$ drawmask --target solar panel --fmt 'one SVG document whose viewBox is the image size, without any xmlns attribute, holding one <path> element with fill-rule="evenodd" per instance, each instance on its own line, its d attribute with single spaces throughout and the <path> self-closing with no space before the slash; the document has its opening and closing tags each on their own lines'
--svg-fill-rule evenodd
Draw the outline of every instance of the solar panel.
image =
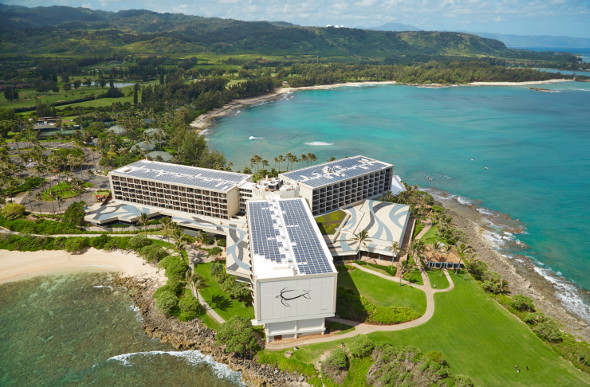
<svg viewBox="0 0 590 387">
<path fill-rule="evenodd" d="M 279 263 L 284 262 L 288 259 L 286 252 L 288 250 L 300 274 L 317 274 L 334 272 L 330 256 L 324 242 L 314 228 L 313 220 L 306 209 L 304 199 L 278 200 L 278 209 L 270 202 L 248 201 L 248 219 L 250 230 L 250 243 L 253 254 L 262 256 L 271 261 Z"/>
<path fill-rule="evenodd" d="M 120 168 L 110 173 L 114 174 L 137 178 L 184 185 L 220 191 L 227 191 L 248 178 L 249 175 L 237 173 L 174 164 L 141 160 Z"/>
<path fill-rule="evenodd" d="M 393 166 L 390 164 L 386 163 L 359 155 L 354 157 L 334 161 L 302 169 L 296 170 L 282 174 L 282 176 L 309 186 L 314 188 L 359 176 L 372 172 L 379 171 Z"/>
</svg>

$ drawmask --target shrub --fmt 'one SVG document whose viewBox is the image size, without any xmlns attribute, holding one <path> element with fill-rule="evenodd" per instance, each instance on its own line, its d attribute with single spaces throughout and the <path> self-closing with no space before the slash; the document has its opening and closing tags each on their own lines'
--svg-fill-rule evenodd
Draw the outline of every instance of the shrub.
<svg viewBox="0 0 590 387">
<path fill-rule="evenodd" d="M 445 365 L 447 363 L 446 362 L 442 353 L 438 351 L 431 351 L 426 354 L 426 356 L 432 361 L 441 365 Z"/>
<path fill-rule="evenodd" d="M 207 250 L 208 251 L 207 256 L 208 257 L 213 256 L 217 256 L 221 254 L 223 250 L 219 247 L 216 246 L 212 248 Z"/>
<path fill-rule="evenodd" d="M 211 274 L 216 277 L 218 278 L 222 278 L 224 276 L 225 272 L 225 268 L 222 262 L 213 262 L 211 266 Z"/>
<path fill-rule="evenodd" d="M 322 366 L 325 367 L 331 367 L 340 370 L 344 370 L 348 369 L 349 364 L 348 359 L 345 353 L 342 348 L 335 348 L 330 354 L 327 359 Z"/>
<path fill-rule="evenodd" d="M 364 335 L 356 335 L 347 345 L 347 346 L 352 356 L 357 357 L 363 357 L 369 355 L 372 351 L 374 347 L 373 341 Z"/>
<path fill-rule="evenodd" d="M 166 277 L 170 279 L 175 279 L 181 281 L 185 279 L 185 273 L 189 268 L 187 264 L 177 256 L 173 256 L 169 255 L 160 261 L 159 266 L 165 269 L 166 273 Z"/>
<path fill-rule="evenodd" d="M 25 208 L 23 205 L 16 203 L 9 203 L 4 206 L 4 207 L 1 212 L 2 214 L 7 220 L 11 220 L 19 218 L 23 216 L 25 212 Z"/>
<path fill-rule="evenodd" d="M 545 321 L 547 318 L 544 314 L 540 312 L 535 312 L 537 313 L 529 313 L 524 316 L 523 321 L 528 324 L 532 325 Z"/>
<path fill-rule="evenodd" d="M 195 318 L 199 314 L 204 312 L 203 308 L 189 290 L 187 289 L 182 296 L 179 301 L 178 305 L 180 312 L 179 316 L 178 316 L 181 321 L 189 321 Z"/>
<path fill-rule="evenodd" d="M 182 289 L 183 287 L 183 283 L 175 279 L 169 279 L 166 284 L 159 288 L 154 292 L 153 297 L 157 299 L 161 296 L 161 294 L 166 292 L 170 292 L 176 295 L 178 295 Z"/>
<path fill-rule="evenodd" d="M 487 270 L 487 265 L 485 262 L 479 261 L 475 261 L 471 266 L 470 271 L 472 275 L 475 279 L 482 280 L 484 274 Z"/>
<path fill-rule="evenodd" d="M 90 245 L 95 248 L 99 249 L 103 249 L 112 238 L 110 237 L 106 234 L 103 234 L 98 237 L 92 238 L 90 242 Z"/>
<path fill-rule="evenodd" d="M 89 240 L 90 239 L 86 237 L 84 238 L 69 238 L 65 243 L 65 249 L 67 252 L 74 253 L 81 253 L 85 251 L 90 245 Z"/>
<path fill-rule="evenodd" d="M 173 293 L 169 291 L 162 291 L 158 296 L 156 300 L 156 305 L 158 310 L 163 314 L 167 316 L 172 315 L 178 304 L 179 300 L 177 296 Z"/>
<path fill-rule="evenodd" d="M 147 261 L 150 262 L 157 262 L 167 256 L 167 252 L 161 247 L 157 245 L 149 245 L 141 248 L 139 255 Z"/>
<path fill-rule="evenodd" d="M 256 338 L 254 334 L 254 330 L 249 319 L 235 315 L 221 325 L 217 334 L 216 335 L 216 345 L 225 345 L 225 352 L 234 352 L 241 355 L 247 355 L 256 352 L 259 348 Z"/>
<path fill-rule="evenodd" d="M 73 226 L 79 226 L 83 223 L 84 219 L 85 211 L 85 207 L 86 203 L 81 201 L 82 202 L 75 202 L 70 205 L 66 210 L 62 219 L 63 223 Z"/>
<path fill-rule="evenodd" d="M 208 234 L 202 231 L 200 231 L 200 238 L 202 243 L 206 245 L 213 245 L 214 243 L 215 242 L 213 237 L 212 237 Z"/>
<path fill-rule="evenodd" d="M 539 323 L 534 329 L 537 334 L 542 338 L 550 342 L 559 342 L 563 341 L 563 334 L 559 328 L 558 324 L 552 319 L 547 319 L 544 321 Z"/>
<path fill-rule="evenodd" d="M 226 239 L 222 237 L 220 237 L 216 239 L 217 243 L 217 246 L 224 247 L 226 247 Z"/>
<path fill-rule="evenodd" d="M 130 239 L 128 245 L 128 247 L 134 250 L 135 251 L 140 251 L 142 248 L 151 244 L 151 241 L 143 236 L 141 236 L 138 234 Z"/>
<path fill-rule="evenodd" d="M 518 294 L 514 296 L 513 296 L 510 302 L 510 305 L 514 308 L 520 311 L 533 311 L 535 310 L 533 301 L 529 297 L 522 295 Z"/>
</svg>

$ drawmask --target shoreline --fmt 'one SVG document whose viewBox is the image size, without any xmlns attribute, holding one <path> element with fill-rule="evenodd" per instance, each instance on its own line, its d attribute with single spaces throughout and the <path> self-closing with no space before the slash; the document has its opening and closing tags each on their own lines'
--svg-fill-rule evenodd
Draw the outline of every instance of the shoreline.
<svg viewBox="0 0 590 387">
<path fill-rule="evenodd" d="M 564 82 L 570 82 L 573 80 L 567 79 L 552 79 L 540 81 L 506 82 L 474 82 L 466 84 L 452 84 L 448 85 L 444 84 L 402 84 L 395 81 L 375 81 L 353 82 L 308 86 L 295 88 L 291 87 L 285 88 L 281 87 L 268 94 L 251 98 L 237 99 L 230 102 L 221 107 L 200 115 L 190 123 L 190 126 L 202 133 L 207 129 L 214 125 L 216 120 L 229 115 L 242 108 L 265 103 L 272 102 L 297 91 L 314 90 L 328 90 L 343 87 L 362 87 L 388 85 L 409 85 L 418 87 L 429 88 L 468 86 L 521 86 L 540 85 Z"/>
<path fill-rule="evenodd" d="M 484 235 L 489 229 L 489 220 L 478 211 L 478 206 L 474 204 L 463 204 L 454 196 L 446 192 L 437 190 L 434 195 L 436 203 L 444 207 L 452 219 L 452 225 L 464 233 L 468 243 L 472 248 L 477 258 L 487 264 L 489 269 L 498 273 L 502 278 L 508 282 L 508 289 L 512 295 L 521 294 L 530 297 L 533 301 L 537 309 L 561 323 L 565 331 L 585 341 L 590 343 L 590 326 L 583 319 L 567 309 L 559 299 L 557 295 L 557 290 L 553 283 L 533 269 L 538 266 L 524 255 L 517 258 L 511 258 L 502 254 Z M 494 216 L 499 216 L 511 222 L 509 217 L 499 213 Z M 433 193 L 429 188 L 428 192 Z"/>
<path fill-rule="evenodd" d="M 71 254 L 62 250 L 43 250 L 31 252 L 0 250 L 0 284 L 9 282 L 25 280 L 37 276 L 48 275 L 71 274 L 82 272 L 118 272 L 124 275 L 142 279 L 148 278 L 162 285 L 166 282 L 166 276 L 155 267 L 133 253 L 127 253 L 119 250 L 111 252 L 91 248 L 83 254 Z"/>
</svg>

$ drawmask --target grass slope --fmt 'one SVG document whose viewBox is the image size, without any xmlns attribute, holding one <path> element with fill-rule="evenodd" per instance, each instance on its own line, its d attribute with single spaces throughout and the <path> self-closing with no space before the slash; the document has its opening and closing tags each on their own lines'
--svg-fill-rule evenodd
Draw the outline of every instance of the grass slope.
<svg viewBox="0 0 590 387">
<path fill-rule="evenodd" d="M 208 286 L 199 291 L 207 303 L 223 318 L 227 320 L 234 315 L 238 315 L 250 319 L 254 318 L 253 306 L 246 306 L 241 302 L 230 298 L 223 290 L 219 284 L 211 274 L 211 263 L 200 263 L 202 264 L 197 264 L 195 270 L 202 275 Z"/>
<path fill-rule="evenodd" d="M 472 280 L 465 281 L 457 275 L 452 275 L 455 286 L 454 291 L 435 295 L 436 310 L 434 317 L 427 323 L 419 327 L 398 332 L 379 332 L 369 335 L 373 340 L 386 342 L 398 345 L 413 345 L 424 351 L 440 350 L 455 373 L 469 376 L 477 385 L 571 385 L 569 386 L 590 384 L 590 377 L 578 371 L 539 339 L 528 328 L 494 301 Z M 516 363 L 521 368 L 521 372 L 517 373 L 514 367 Z M 531 370 L 525 371 L 526 365 Z"/>
<path fill-rule="evenodd" d="M 367 300 L 376 305 L 387 307 L 393 306 L 410 308 L 421 314 L 425 313 L 426 307 L 426 296 L 422 291 L 406 285 L 399 286 L 399 283 L 395 281 L 389 281 L 357 269 L 350 272 L 340 271 L 338 277 L 338 286 L 351 289 L 363 295 Z"/>
</svg>

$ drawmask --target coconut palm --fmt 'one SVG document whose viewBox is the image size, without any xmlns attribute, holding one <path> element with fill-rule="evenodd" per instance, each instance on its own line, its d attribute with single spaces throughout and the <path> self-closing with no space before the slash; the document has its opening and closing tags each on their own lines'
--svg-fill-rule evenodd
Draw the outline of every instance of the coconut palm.
<svg viewBox="0 0 590 387">
<path fill-rule="evenodd" d="M 308 161 L 308 156 L 306 154 L 302 154 L 300 160 L 301 162 L 305 162 Z"/>
<path fill-rule="evenodd" d="M 317 161 L 317 157 L 316 155 L 312 153 L 308 153 L 307 156 L 308 162 L 312 163 L 316 161 Z"/>
<path fill-rule="evenodd" d="M 278 159 L 278 170 L 280 173 L 280 167 L 282 163 L 286 161 L 285 157 L 281 154 L 280 154 L 277 159 Z"/>
<path fill-rule="evenodd" d="M 256 155 L 253 155 L 250 161 L 251 167 L 255 168 L 254 167 L 256 164 L 256 168 L 258 171 L 258 164 L 261 163 L 262 159 L 260 155 L 254 154 Z"/>
<path fill-rule="evenodd" d="M 143 225 L 146 239 L 147 237 L 147 223 L 149 218 L 149 214 L 144 212 L 142 212 L 139 216 L 139 223 Z"/>
<path fill-rule="evenodd" d="M 470 271 L 472 267 L 476 260 L 476 258 L 474 254 L 470 254 L 466 255 L 465 254 L 461 255 L 460 253 L 462 259 L 464 263 L 466 268 L 466 272 L 464 278 L 465 281 L 467 275 Z"/>
<path fill-rule="evenodd" d="M 368 246 L 367 243 L 372 242 L 367 231 L 366 230 L 362 230 L 358 233 L 353 235 L 353 237 L 349 240 L 352 242 L 356 242 L 359 244 L 359 248 L 361 246 L 365 248 L 365 250 L 368 250 Z"/>
<path fill-rule="evenodd" d="M 175 225 L 170 217 L 165 217 L 161 219 L 161 221 L 162 229 L 167 239 L 168 244 L 170 244 L 169 238 L 172 231 L 175 227 Z"/>
<path fill-rule="evenodd" d="M 399 242 L 396 241 L 392 243 L 389 248 L 392 253 L 391 265 L 392 267 L 395 259 L 396 258 L 397 258 L 400 251 L 400 249 Z"/>
<path fill-rule="evenodd" d="M 400 280 L 399 285 L 401 288 L 401 284 L 402 278 L 404 273 L 406 273 L 410 271 L 412 265 L 411 265 L 409 257 L 407 259 L 402 262 L 401 261 L 399 266 L 400 274 Z"/>
<path fill-rule="evenodd" d="M 292 154 L 287 154 L 288 158 L 291 163 L 297 163 L 299 161 L 297 157 L 298 156 L 296 156 Z"/>
</svg>

